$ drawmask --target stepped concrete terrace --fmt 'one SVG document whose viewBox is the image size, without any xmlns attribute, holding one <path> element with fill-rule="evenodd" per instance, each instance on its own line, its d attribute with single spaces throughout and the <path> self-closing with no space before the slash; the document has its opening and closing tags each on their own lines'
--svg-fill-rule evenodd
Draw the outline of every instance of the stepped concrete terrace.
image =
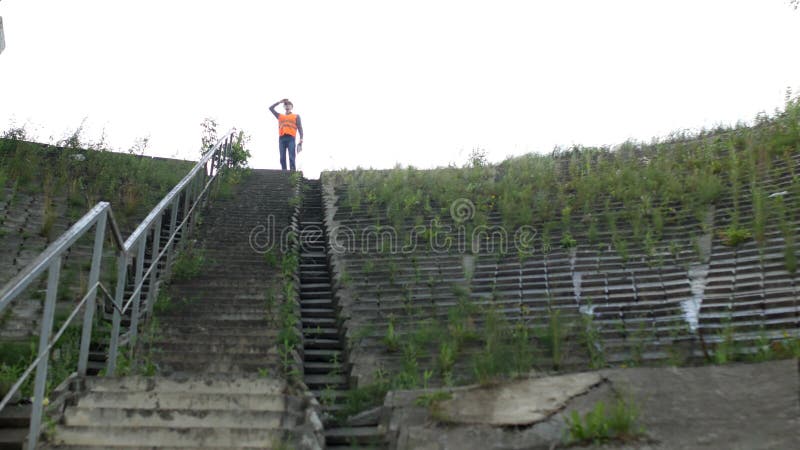
<svg viewBox="0 0 800 450">
<path fill-rule="evenodd" d="M 55 238 L 63 233 L 94 205 L 88 205 L 86 195 L 96 189 L 103 189 L 99 180 L 84 177 L 78 189 L 60 185 L 54 187 L 52 193 L 44 193 L 42 176 L 38 174 L 33 185 L 21 184 L 11 176 L 0 187 L 0 285 L 4 285 L 29 264 Z M 50 157 L 49 169 L 55 171 L 59 158 L 79 155 L 87 159 L 72 159 L 72 169 L 78 171 L 85 165 L 94 164 L 92 155 L 101 154 L 117 161 L 144 161 L 176 175 L 170 185 L 146 185 L 133 178 L 126 181 L 128 188 L 136 188 L 139 195 L 135 201 L 115 211 L 122 235 L 127 236 L 155 205 L 193 164 L 189 161 L 141 156 L 82 149 L 71 149 L 27 142 L 0 139 L 0 145 L 7 154 L 0 155 L 0 164 L 6 163 L 5 158 L 12 158 L 17 146 L 27 146 L 47 161 Z M 0 323 L 0 341 L 28 341 L 39 328 L 44 288 L 43 283 L 36 283 L 6 309 Z M 81 276 L 88 272 L 93 243 L 88 237 L 80 240 L 65 253 L 62 270 L 64 280 L 57 301 L 57 309 L 69 310 L 80 293 Z M 110 249 L 104 257 L 104 267 L 113 266 L 114 254 Z M 49 214 L 53 221 L 48 233 L 43 232 Z M 114 274 L 102 273 L 103 282 L 108 284 Z M 118 205 L 112 198 L 103 196 L 97 200 L 106 200 Z"/>
<path fill-rule="evenodd" d="M 727 246 L 715 231 L 726 228 L 737 213 L 742 223 L 752 219 L 751 185 L 741 186 L 735 213 L 732 193 L 717 200 L 702 218 L 671 208 L 655 247 L 649 250 L 633 237 L 632 227 L 622 224 L 613 232 L 601 223 L 591 236 L 585 229 L 571 230 L 578 245 L 569 249 L 560 246 L 565 229 L 550 229 L 548 251 L 541 249 L 522 259 L 516 252 L 500 253 L 485 236 L 473 250 L 462 251 L 454 246 L 445 251 L 433 249 L 424 236 L 412 252 L 388 251 L 377 246 L 381 236 L 411 236 L 415 227 L 439 219 L 443 227 L 459 227 L 444 205 L 432 205 L 431 212 L 394 224 L 384 208 L 348 203 L 349 186 L 330 174 L 322 174 L 327 225 L 330 235 L 333 294 L 348 334 L 347 350 L 354 377 L 368 381 L 380 367 L 392 374 L 400 370 L 400 353 L 388 350 L 385 341 L 390 325 L 400 334 L 412 334 L 420 323 L 436 318 L 444 321 L 465 294 L 474 305 L 490 305 L 503 313 L 511 322 L 543 327 L 553 311 L 559 311 L 561 320 L 572 324 L 564 344 L 570 348 L 559 368 L 576 370 L 588 368 L 590 361 L 582 341 L 580 321 L 591 318 L 606 362 L 613 364 L 674 361 L 684 363 L 702 362 L 712 356 L 716 345 L 723 342 L 725 330 L 735 330 L 733 338 L 740 352 L 751 353 L 766 341 L 798 336 L 800 332 L 800 305 L 796 273 L 789 272 L 785 263 L 786 242 L 778 219 L 766 224 L 763 244 L 751 239 L 735 247 Z M 794 168 L 800 165 L 800 154 L 796 153 L 772 162 L 771 171 L 754 185 L 769 193 L 790 192 L 784 201 L 795 243 L 799 233 L 800 206 L 793 183 Z M 436 369 L 435 359 L 425 349 L 419 357 L 420 367 Z M 624 256 L 613 246 L 612 235 L 629 243 Z M 502 226 L 500 213 L 489 213 L 488 228 Z M 625 205 L 609 203 L 611 215 L 621 212 Z M 381 235 L 393 224 L 397 235 Z M 479 330 L 482 318 L 475 317 L 474 324 Z M 544 224 L 532 223 L 533 228 L 544 229 Z M 582 220 L 575 211 L 572 223 Z"/>
<path fill-rule="evenodd" d="M 87 212 L 92 199 L 112 201 L 115 205 L 115 216 L 122 234 L 127 236 L 155 205 L 194 163 L 188 161 L 141 156 L 0 139 L 0 228 L 0 284 L 5 284 L 19 273 L 55 239 Z M 8 348 L 27 349 L 40 330 L 46 278 L 33 283 L 4 310 L 0 322 L 0 345 Z M 83 284 L 88 276 L 93 244 L 91 235 L 86 235 L 66 250 L 62 258 L 61 278 L 56 304 L 56 322 L 64 318 L 83 294 Z M 19 448 L 26 435 L 31 409 L 23 400 L 20 404 L 6 406 L 0 414 L 0 448 Z M 94 376 L 105 366 L 107 346 L 93 344 L 90 350 L 88 372 Z M 114 165 L 116 172 L 103 180 L 93 177 L 88 173 L 101 171 L 108 164 Z M 113 268 L 117 257 L 107 245 L 102 267 Z M 105 286 L 113 286 L 114 270 L 104 270 L 100 275 Z M 141 180 L 135 177 L 133 170 L 153 170 L 156 174 Z M 95 316 L 98 323 L 111 317 L 111 306 L 107 304 L 106 318 L 101 313 Z M 24 169 L 15 166 L 15 158 L 23 155 Z M 111 181 L 123 184 L 122 189 L 115 189 L 105 183 Z M 119 202 L 123 191 L 135 192 Z M 125 174 L 126 180 L 116 180 L 116 174 Z M 9 365 L 20 364 L 11 355 Z M 145 295 L 149 289 L 148 282 L 142 290 Z M 27 180 L 20 172 L 27 172 Z M 50 177 L 41 174 L 57 174 Z M 130 294 L 131 286 L 125 291 Z"/>
<path fill-rule="evenodd" d="M 267 308 L 267 292 L 278 292 L 277 309 L 280 305 L 282 277 L 277 268 L 267 263 L 263 253 L 251 247 L 249 236 L 255 228 L 266 225 L 270 215 L 279 230 L 291 224 L 292 209 L 288 201 L 296 191 L 287 172 L 253 169 L 235 188 L 231 197 L 212 199 L 202 214 L 196 238 L 183 244 L 204 259 L 199 273 L 192 278 L 172 282 L 165 290 L 171 301 L 155 311 L 149 332 L 143 332 L 137 347 L 135 368 L 153 364 L 157 373 L 153 376 L 138 375 L 81 379 L 75 382 L 47 445 L 56 448 L 281 448 L 316 449 L 325 446 L 318 402 L 303 386 L 287 381 L 278 350 L 278 325 Z"/>
</svg>

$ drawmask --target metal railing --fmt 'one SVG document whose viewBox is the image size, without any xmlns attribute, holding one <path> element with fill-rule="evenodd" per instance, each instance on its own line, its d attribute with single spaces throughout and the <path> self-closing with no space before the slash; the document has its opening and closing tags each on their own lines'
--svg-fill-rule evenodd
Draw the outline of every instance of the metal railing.
<svg viewBox="0 0 800 450">
<path fill-rule="evenodd" d="M 198 207 L 203 206 L 208 198 L 206 194 L 222 168 L 229 166 L 232 147 L 236 138 L 234 132 L 230 132 L 207 151 L 190 171 L 150 212 L 127 239 L 123 240 L 109 202 L 100 202 L 43 251 L 36 259 L 4 286 L 0 294 L 0 313 L 46 271 L 47 280 L 37 356 L 0 402 L 0 412 L 5 408 L 35 370 L 35 377 L 27 448 L 35 449 L 40 432 L 50 352 L 83 307 L 83 320 L 77 369 L 72 375 L 86 376 L 98 290 L 113 306 L 112 326 L 108 346 L 106 376 L 114 376 L 120 345 L 127 343 L 133 348 L 136 340 L 140 315 L 149 313 L 156 298 L 160 275 L 168 275 L 177 242 L 190 234 L 195 225 Z M 94 229 L 94 244 L 86 294 L 75 306 L 57 332 L 52 333 L 63 253 L 91 230 Z M 106 227 L 110 229 L 116 251 L 117 267 L 115 294 L 113 298 L 100 279 Z M 122 316 L 131 311 L 127 339 L 121 339 Z M 150 247 L 149 264 L 145 264 L 146 249 Z M 128 279 L 129 272 L 133 273 L 132 287 Z M 158 270 L 163 260 L 163 274 Z M 132 289 L 129 295 L 126 288 Z"/>
</svg>

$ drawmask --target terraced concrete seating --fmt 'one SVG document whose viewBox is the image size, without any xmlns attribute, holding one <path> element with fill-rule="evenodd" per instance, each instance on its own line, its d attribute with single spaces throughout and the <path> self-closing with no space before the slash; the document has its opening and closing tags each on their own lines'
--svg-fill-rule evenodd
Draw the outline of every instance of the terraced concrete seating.
<svg viewBox="0 0 800 450">
<path fill-rule="evenodd" d="M 699 337 L 711 344 L 718 341 L 721 328 L 733 325 L 740 340 L 756 340 L 759 329 L 773 339 L 788 331 L 792 336 L 800 332 L 800 308 L 795 275 L 787 272 L 784 260 L 785 245 L 777 218 L 766 225 L 766 240 L 762 247 L 751 240 L 735 248 L 725 246 L 716 232 L 730 225 L 735 204 L 741 223 L 751 223 L 754 214 L 748 185 L 742 187 L 738 202 L 723 197 L 716 202 L 711 222 L 703 225 L 694 212 L 682 212 L 680 203 L 673 205 L 652 249 L 645 248 L 630 226 L 619 223 L 613 233 L 601 219 L 592 236 L 582 225 L 570 232 L 578 245 L 571 250 L 559 248 L 565 229 L 550 230 L 550 251 L 540 251 L 521 259 L 514 252 L 499 255 L 490 231 L 503 225 L 499 213 L 488 214 L 489 242 L 485 237 L 474 250 L 468 238 L 464 250 L 453 246 L 447 251 L 433 251 L 426 237 L 412 232 L 415 226 L 430 226 L 434 219 L 453 232 L 458 226 L 449 216 L 448 205 L 431 205 L 430 210 L 394 223 L 385 209 L 362 203 L 354 207 L 347 201 L 348 185 L 328 186 L 326 200 L 328 226 L 338 247 L 332 249 L 336 295 L 342 294 L 342 315 L 356 327 L 367 327 L 372 332 L 358 335 L 352 351 L 364 351 L 381 361 L 394 358 L 381 349 L 380 341 L 390 323 L 400 330 L 412 331 L 420 318 L 447 318 L 448 310 L 459 302 L 458 287 L 466 289 L 473 304 L 491 305 L 512 321 L 541 324 L 553 309 L 559 310 L 563 319 L 577 322 L 590 315 L 611 361 L 623 361 L 630 358 L 630 348 L 646 344 L 642 359 L 664 359 L 667 348 L 676 344 L 686 346 L 688 354 L 701 357 Z M 792 180 L 785 162 L 776 162 L 770 175 L 759 181 L 759 186 L 768 193 L 789 189 Z M 800 204 L 795 198 L 784 201 L 797 239 Z M 398 252 L 416 236 L 417 249 L 410 253 Z M 619 216 L 625 205 L 611 202 L 611 216 Z M 614 240 L 626 242 L 625 256 L 613 246 Z M 792 155 L 794 165 L 799 165 L 800 156 Z M 378 239 L 391 240 L 381 248 Z M 572 223 L 579 223 L 582 218 L 575 215 Z M 706 249 L 701 241 L 712 243 Z"/>
<path fill-rule="evenodd" d="M 775 217 L 774 205 L 767 203 L 769 219 L 765 224 L 763 244 L 751 239 L 734 248 L 724 246 L 718 239 L 713 245 L 702 306 L 699 313 L 699 328 L 706 342 L 716 343 L 723 340 L 726 330 L 735 330 L 734 339 L 746 347 L 759 340 L 784 337 L 785 332 L 795 336 L 800 328 L 800 300 L 798 296 L 797 275 L 787 272 L 785 254 L 787 247 L 780 218 Z M 794 168 L 789 168 L 784 161 L 779 161 L 772 170 L 779 175 L 759 181 L 759 187 L 768 194 L 784 195 L 783 204 L 786 211 L 793 240 L 797 242 L 799 228 L 796 219 L 800 210 L 800 202 L 790 193 Z M 737 203 L 731 196 L 720 200 L 721 207 L 716 210 L 714 220 L 724 228 L 733 222 L 732 208 L 737 204 L 740 223 L 749 223 L 754 220 L 753 203 L 746 198 L 750 189 L 744 186 Z M 800 155 L 794 153 L 791 160 L 795 168 L 800 162 Z M 788 196 L 777 193 L 788 192 Z"/>
</svg>

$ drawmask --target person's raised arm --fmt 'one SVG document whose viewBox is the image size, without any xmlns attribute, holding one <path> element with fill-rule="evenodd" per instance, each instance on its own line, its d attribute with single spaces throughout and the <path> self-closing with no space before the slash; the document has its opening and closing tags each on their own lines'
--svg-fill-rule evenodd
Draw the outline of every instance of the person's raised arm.
<svg viewBox="0 0 800 450">
<path fill-rule="evenodd" d="M 286 101 L 286 99 L 282 99 L 270 106 L 269 108 L 273 115 L 277 118 L 279 118 L 279 114 L 275 109 L 276 106 Z"/>
</svg>

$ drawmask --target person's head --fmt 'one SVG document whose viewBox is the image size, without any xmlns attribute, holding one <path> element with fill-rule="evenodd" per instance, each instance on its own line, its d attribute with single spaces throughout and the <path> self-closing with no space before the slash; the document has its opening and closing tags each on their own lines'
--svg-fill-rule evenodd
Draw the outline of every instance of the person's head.
<svg viewBox="0 0 800 450">
<path fill-rule="evenodd" d="M 284 101 L 284 106 L 286 114 L 291 114 L 293 107 L 293 106 L 292 102 L 288 101 L 286 101 L 285 103 Z"/>
</svg>

